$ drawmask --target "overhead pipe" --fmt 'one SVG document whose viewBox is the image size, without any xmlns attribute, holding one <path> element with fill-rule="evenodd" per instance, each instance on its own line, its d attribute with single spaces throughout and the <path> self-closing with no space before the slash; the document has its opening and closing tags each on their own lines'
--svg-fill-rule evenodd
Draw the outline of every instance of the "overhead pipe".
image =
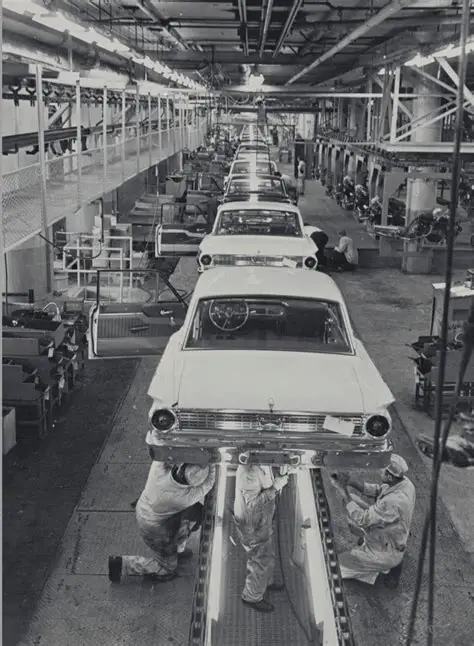
<svg viewBox="0 0 474 646">
<path fill-rule="evenodd" d="M 145 0 L 136 0 L 139 9 L 155 22 L 158 22 L 163 32 L 169 36 L 182 50 L 190 50 L 191 48 L 188 44 L 173 27 L 164 27 L 163 25 L 164 19 L 155 7 L 150 8 L 145 4 Z M 195 70 L 196 75 L 205 83 L 207 82 L 204 76 L 197 70 Z"/>
<path fill-rule="evenodd" d="M 189 19 L 185 20 L 177 18 L 170 21 L 168 24 L 177 28 L 196 29 L 231 29 L 235 27 L 235 19 L 212 19 L 208 20 L 194 19 Z M 450 25 L 461 24 L 462 18 L 460 14 L 454 15 L 443 16 L 431 15 L 423 17 L 423 26 Z M 352 26 L 356 26 L 365 21 L 357 18 L 343 18 L 339 19 L 334 19 L 324 20 L 324 23 L 318 24 L 317 30 L 322 26 L 327 27 Z M 388 20 L 391 27 L 395 27 L 413 24 L 413 17 L 397 17 Z M 293 24 L 293 28 L 298 28 L 304 30 L 312 28 L 306 35 L 308 37 L 315 33 L 314 24 L 302 21 Z M 247 21 L 247 27 L 251 29 L 257 29 L 261 27 L 261 21 Z M 283 28 L 284 22 L 280 19 L 272 21 L 273 27 L 279 27 Z M 126 22 L 113 22 L 121 26 L 131 26 L 135 24 L 135 20 Z M 276 7 L 273 7 L 273 18 L 275 18 Z M 306 47 L 306 43 L 302 48 L 302 50 Z M 473 11 L 470 16 L 474 16 Z M 345 7 L 344 12 L 348 10 Z"/>
<path fill-rule="evenodd" d="M 285 83 L 285 86 L 292 84 L 328 60 L 332 58 L 346 47 L 378 26 L 388 18 L 393 15 L 400 12 L 402 9 L 420 6 L 420 0 L 393 0 L 376 14 L 367 20 L 364 24 L 359 26 L 343 38 L 339 43 L 317 58 L 315 61 L 293 76 Z M 432 4 L 438 6 L 449 6 L 449 1 L 442 0 Z"/>
<path fill-rule="evenodd" d="M 249 55 L 249 45 L 248 32 L 247 19 L 246 0 L 238 0 L 238 5 L 239 13 L 241 28 L 244 32 L 241 34 L 241 38 L 243 41 L 243 47 L 244 55 L 247 56 Z"/>
<path fill-rule="evenodd" d="M 273 59 L 277 56 L 281 49 L 289 33 L 292 28 L 295 21 L 297 15 L 303 4 L 303 0 L 294 0 L 286 21 L 284 26 L 281 32 L 272 55 Z"/>
<path fill-rule="evenodd" d="M 273 4 L 274 0 L 263 0 L 262 8 L 263 18 L 263 25 L 260 39 L 259 54 L 261 57 L 264 51 L 271 19 L 272 15 Z"/>
</svg>

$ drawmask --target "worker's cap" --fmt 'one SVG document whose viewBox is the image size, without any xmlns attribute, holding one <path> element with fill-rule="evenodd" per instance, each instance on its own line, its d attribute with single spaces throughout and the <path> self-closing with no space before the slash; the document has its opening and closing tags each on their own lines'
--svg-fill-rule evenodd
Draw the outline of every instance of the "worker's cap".
<svg viewBox="0 0 474 646">
<path fill-rule="evenodd" d="M 386 469 L 390 474 L 397 478 L 403 477 L 408 471 L 408 467 L 407 463 L 404 458 L 397 454 L 392 454 L 391 457 L 390 462 Z"/>
<path fill-rule="evenodd" d="M 196 487 L 202 485 L 207 478 L 209 474 L 209 466 L 204 466 L 192 464 L 187 464 L 184 471 L 184 475 L 187 482 L 191 486 Z"/>
</svg>

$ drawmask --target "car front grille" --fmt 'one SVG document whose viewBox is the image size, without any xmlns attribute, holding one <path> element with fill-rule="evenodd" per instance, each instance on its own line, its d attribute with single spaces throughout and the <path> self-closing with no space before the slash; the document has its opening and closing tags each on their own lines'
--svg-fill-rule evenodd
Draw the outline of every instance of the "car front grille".
<svg viewBox="0 0 474 646">
<path fill-rule="evenodd" d="M 280 413 L 256 412 L 237 412 L 190 410 L 179 410 L 178 415 L 180 429 L 187 432 L 210 431 L 221 431 L 225 432 L 236 431 L 247 433 L 257 432 L 267 430 L 266 425 L 275 426 L 274 430 L 278 432 L 313 433 L 330 433 L 322 428 L 327 414 L 323 413 L 317 414 Z M 333 416 L 354 424 L 354 435 L 363 435 L 363 417 L 359 415 L 335 415 Z"/>
<path fill-rule="evenodd" d="M 266 256 L 260 255 L 256 256 L 244 255 L 232 255 L 217 255 L 213 256 L 213 264 L 221 266 L 223 265 L 228 266 L 257 266 L 262 265 L 267 266 L 280 267 L 284 266 L 284 260 L 286 259 L 297 263 L 297 267 L 300 268 L 303 266 L 303 260 L 301 256 L 294 257 L 286 256 Z"/>
</svg>

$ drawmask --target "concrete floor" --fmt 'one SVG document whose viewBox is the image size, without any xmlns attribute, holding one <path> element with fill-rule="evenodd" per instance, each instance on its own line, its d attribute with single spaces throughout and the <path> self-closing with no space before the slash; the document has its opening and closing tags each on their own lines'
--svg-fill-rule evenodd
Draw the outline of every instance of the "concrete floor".
<svg viewBox="0 0 474 646">
<path fill-rule="evenodd" d="M 163 588 L 137 584 L 111 587 L 106 576 L 108 553 L 147 553 L 140 541 L 129 504 L 140 494 L 150 462 L 144 442 L 148 405 L 146 391 L 156 362 L 152 359 L 135 362 L 108 362 L 86 366 L 86 375 L 95 374 L 93 383 L 86 383 L 62 421 L 64 432 L 81 439 L 91 437 L 104 444 L 99 455 L 96 447 L 78 469 L 71 444 L 52 441 L 36 448 L 36 454 L 22 456 L 21 468 L 26 469 L 24 479 L 11 465 L 12 485 L 6 481 L 4 495 L 10 512 L 4 525 L 4 539 L 10 547 L 7 557 L 9 569 L 4 581 L 4 602 L 8 608 L 6 627 L 4 615 L 4 644 L 26 646 L 167 645 L 186 646 L 192 597 L 192 563 L 180 578 Z M 427 330 L 430 314 L 431 284 L 441 277 L 407 276 L 392 270 L 362 270 L 350 275 L 337 275 L 337 280 L 346 297 L 354 323 L 366 346 L 398 400 L 394 414 L 396 448 L 409 462 L 418 497 L 417 510 L 400 588 L 393 592 L 377 584 L 372 587 L 347 582 L 346 593 L 358 646 L 380 646 L 383 642 L 401 644 L 412 595 L 422 521 L 427 502 L 430 463 L 414 448 L 413 439 L 434 426 L 430 418 L 411 409 L 414 385 L 411 352 L 405 345 Z M 470 646 L 474 643 L 474 529 L 472 516 L 473 472 L 444 468 L 441 482 L 439 510 L 435 645 Z M 333 242 L 339 227 L 349 219 L 333 201 L 325 197 L 319 183 L 307 182 L 307 194 L 300 202 L 305 219 L 325 229 Z M 343 522 L 340 502 L 328 484 L 334 526 L 341 549 L 352 541 Z M 181 263 L 176 276 L 177 287 L 189 289 L 196 279 L 194 260 L 187 259 Z M 426 574 L 421 597 L 417 644 L 425 644 Z M 27 519 L 14 516 L 19 494 L 33 505 Z M 67 470 L 79 471 L 83 493 L 67 488 Z M 30 460 L 41 464 L 42 489 L 29 475 Z M 95 420 L 93 412 L 101 397 L 107 403 Z M 60 543 L 48 539 L 53 530 L 58 538 L 62 526 L 64 535 Z M 35 583 L 31 594 L 26 568 Z M 58 484 L 58 472 L 66 479 L 66 486 Z M 34 556 L 42 556 L 40 575 Z M 91 413 L 83 417 L 81 406 L 87 408 Z"/>
</svg>

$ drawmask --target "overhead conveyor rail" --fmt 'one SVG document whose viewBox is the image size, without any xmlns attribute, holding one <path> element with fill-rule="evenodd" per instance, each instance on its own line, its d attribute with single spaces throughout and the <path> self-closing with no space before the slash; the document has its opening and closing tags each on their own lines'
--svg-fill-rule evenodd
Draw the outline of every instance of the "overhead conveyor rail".
<svg viewBox="0 0 474 646">
<path fill-rule="evenodd" d="M 289 646 L 355 646 L 353 638 L 335 550 L 328 505 L 320 471 L 300 470 L 290 478 L 289 484 L 281 494 L 275 519 L 275 580 L 281 579 L 285 585 L 284 592 L 272 593 L 271 600 L 276 610 L 269 614 L 257 613 L 242 603 L 241 596 L 246 574 L 246 553 L 239 544 L 233 528 L 232 510 L 235 490 L 235 471 L 223 465 L 220 469 L 215 490 L 207 500 L 202 531 L 189 641 L 189 646 Z"/>
</svg>

